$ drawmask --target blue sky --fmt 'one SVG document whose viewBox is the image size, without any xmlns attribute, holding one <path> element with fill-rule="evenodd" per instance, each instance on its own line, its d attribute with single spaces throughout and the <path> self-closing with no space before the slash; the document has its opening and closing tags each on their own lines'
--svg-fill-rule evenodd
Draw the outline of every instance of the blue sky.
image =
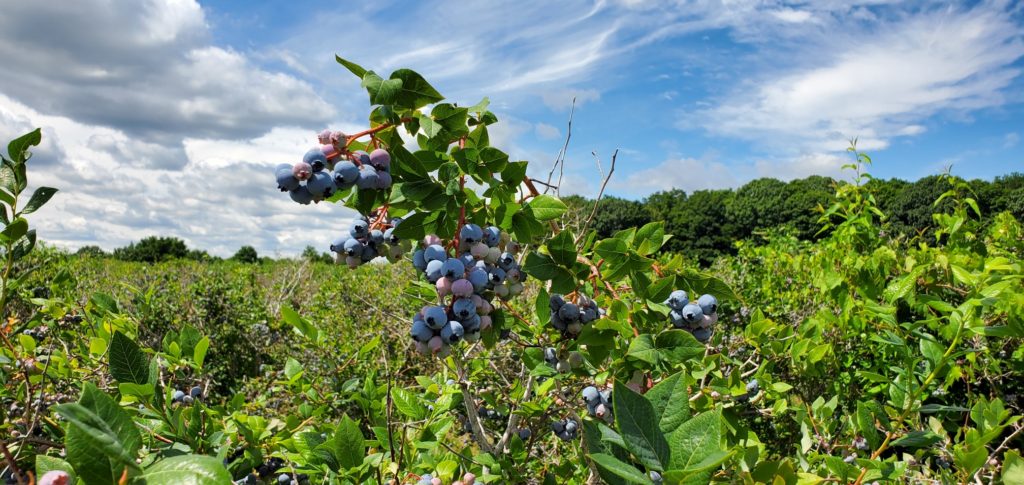
<svg viewBox="0 0 1024 485">
<path fill-rule="evenodd" d="M 546 172 L 564 140 L 571 98 L 578 99 L 562 192 L 594 195 L 600 183 L 592 151 L 606 163 L 616 147 L 620 150 L 611 194 L 638 199 L 658 190 L 736 187 L 762 175 L 788 179 L 815 174 L 838 176 L 848 139 L 856 137 L 875 160 L 874 175 L 914 179 L 953 167 L 954 174 L 987 179 L 1024 168 L 1024 75 L 1024 8 L 1019 2 L 755 1 L 694 1 L 336 2 L 133 1 L 83 0 L 61 6 L 15 0 L 0 20 L 0 56 L 9 68 L 0 73 L 0 136 L 42 125 L 46 139 L 29 176 L 63 189 L 53 204 L 36 216 L 43 239 L 70 248 L 93 243 L 109 249 L 151 234 L 170 234 L 223 256 L 248 243 L 267 254 L 293 255 L 310 243 L 323 248 L 352 213 L 336 206 L 299 207 L 272 190 L 269 167 L 298 158 L 322 127 L 356 131 L 365 125 L 368 104 L 357 80 L 333 61 L 336 53 L 384 74 L 402 66 L 418 70 L 452 101 L 469 105 L 488 95 L 500 120 L 491 138 L 513 156 L 533 162 L 534 175 Z"/>
</svg>

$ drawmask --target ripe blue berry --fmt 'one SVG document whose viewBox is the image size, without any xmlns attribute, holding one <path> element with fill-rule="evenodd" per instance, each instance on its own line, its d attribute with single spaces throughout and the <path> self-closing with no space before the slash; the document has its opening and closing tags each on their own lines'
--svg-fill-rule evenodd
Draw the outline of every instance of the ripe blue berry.
<svg viewBox="0 0 1024 485">
<path fill-rule="evenodd" d="M 445 250 L 441 245 L 437 244 L 433 244 L 426 247 L 424 251 L 424 257 L 427 262 L 435 260 L 439 260 L 443 263 L 447 258 L 447 254 Z"/>
<path fill-rule="evenodd" d="M 718 304 L 717 299 L 713 296 L 708 294 L 704 294 L 699 297 L 697 303 L 701 308 L 704 315 L 712 315 L 716 313 Z"/>
<path fill-rule="evenodd" d="M 692 303 L 691 303 L 684 306 L 681 312 L 684 320 L 691 325 L 699 323 L 703 320 L 703 312 L 700 306 Z"/>
<path fill-rule="evenodd" d="M 443 263 L 442 270 L 442 276 L 454 279 L 462 278 L 465 273 L 465 267 L 462 261 L 456 258 L 449 258 Z"/>
<path fill-rule="evenodd" d="M 365 249 L 364 244 L 355 238 L 352 238 L 345 241 L 343 245 L 343 249 L 346 255 L 353 257 L 361 257 Z"/>
<path fill-rule="evenodd" d="M 483 237 L 483 230 L 477 224 L 465 224 L 460 231 L 460 241 L 469 244 L 480 242 Z"/>
<path fill-rule="evenodd" d="M 450 344 L 455 344 L 464 336 L 464 328 L 460 322 L 456 321 L 449 321 L 441 330 L 440 334 L 443 342 Z"/>
<path fill-rule="evenodd" d="M 682 290 L 674 290 L 670 295 L 665 304 L 674 309 L 681 310 L 689 303 L 688 296 L 686 292 Z"/>
<path fill-rule="evenodd" d="M 378 188 L 379 178 L 377 171 L 371 165 L 362 165 L 359 170 L 359 177 L 356 184 L 360 190 L 369 190 Z"/>
<path fill-rule="evenodd" d="M 352 153 L 353 158 L 357 161 L 359 165 L 364 165 L 372 168 L 371 161 L 369 154 L 365 151 L 361 150 L 356 151 Z"/>
<path fill-rule="evenodd" d="M 332 195 L 335 189 L 334 180 L 330 175 L 323 171 L 315 172 L 314 173 L 307 182 L 306 187 L 315 199 L 329 198 Z"/>
<path fill-rule="evenodd" d="M 484 233 L 482 242 L 489 247 L 495 247 L 499 244 L 500 240 L 501 232 L 499 228 L 494 226 L 490 226 L 483 230 Z"/>
<path fill-rule="evenodd" d="M 448 321 L 447 313 L 444 307 L 438 306 L 430 306 L 423 309 L 423 320 L 431 329 L 440 330 Z"/>
<path fill-rule="evenodd" d="M 476 305 L 470 298 L 461 298 L 455 300 L 452 306 L 452 311 L 456 318 L 463 319 L 467 319 L 472 315 L 476 314 Z"/>
<path fill-rule="evenodd" d="M 386 189 L 392 186 L 393 181 L 390 173 L 385 171 L 377 171 L 377 176 L 378 178 L 376 188 L 379 189 Z"/>
<path fill-rule="evenodd" d="M 327 163 L 327 158 L 319 146 L 309 149 L 303 157 L 303 162 L 310 164 L 311 167 L 314 173 L 322 171 Z"/>
<path fill-rule="evenodd" d="M 410 331 L 410 334 L 414 340 L 425 343 L 429 341 L 434 335 L 434 331 L 422 320 L 415 320 Z"/>
<path fill-rule="evenodd" d="M 355 184 L 358 180 L 360 172 L 358 167 L 350 161 L 344 160 L 336 164 L 334 168 L 334 177 L 336 185 L 340 188 L 343 189 L 350 187 Z"/>
<path fill-rule="evenodd" d="M 301 186 L 296 189 L 289 192 L 291 199 L 296 202 L 300 204 L 307 205 L 311 203 L 314 199 L 313 195 L 306 186 Z"/>
<path fill-rule="evenodd" d="M 287 166 L 276 171 L 276 179 L 278 187 L 281 191 L 289 191 L 297 189 L 300 185 L 300 181 L 296 178 L 294 176 L 290 167 Z"/>
</svg>

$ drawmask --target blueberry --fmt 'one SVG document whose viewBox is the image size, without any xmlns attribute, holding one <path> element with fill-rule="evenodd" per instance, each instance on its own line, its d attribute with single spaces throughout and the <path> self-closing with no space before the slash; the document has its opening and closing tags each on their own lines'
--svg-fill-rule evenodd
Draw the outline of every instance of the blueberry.
<svg viewBox="0 0 1024 485">
<path fill-rule="evenodd" d="M 290 167 L 278 170 L 276 173 L 276 179 L 278 187 L 281 191 L 291 191 L 297 189 L 300 185 L 300 181 L 293 175 Z"/>
<path fill-rule="evenodd" d="M 465 298 L 461 298 L 455 300 L 452 306 L 452 311 L 455 316 L 460 319 L 467 319 L 472 315 L 476 314 L 476 305 L 471 299 Z"/>
<path fill-rule="evenodd" d="M 681 310 L 689 303 L 688 296 L 686 292 L 682 290 L 674 290 L 670 295 L 665 304 L 676 310 Z"/>
<path fill-rule="evenodd" d="M 500 255 L 497 263 L 500 268 L 507 271 L 512 268 L 515 263 L 515 256 L 508 252 L 505 252 Z"/>
<path fill-rule="evenodd" d="M 662 483 L 663 479 L 661 475 L 657 471 L 652 470 L 648 473 L 650 478 L 655 484 L 659 484 Z"/>
<path fill-rule="evenodd" d="M 361 257 L 365 247 L 362 242 L 356 239 L 352 238 L 345 241 L 342 248 L 344 252 L 347 256 L 356 257 Z"/>
<path fill-rule="evenodd" d="M 501 232 L 499 228 L 494 226 L 490 226 L 483 230 L 483 237 L 482 242 L 489 247 L 493 247 L 497 246 L 500 241 Z"/>
<path fill-rule="evenodd" d="M 172 396 L 172 402 L 175 402 L 180 401 L 184 398 L 185 394 L 183 391 L 179 390 L 175 390 Z"/>
<path fill-rule="evenodd" d="M 200 386 L 195 386 L 191 388 L 190 392 L 190 396 L 194 398 L 200 398 L 202 394 L 202 390 Z"/>
<path fill-rule="evenodd" d="M 579 320 L 580 316 L 579 308 L 576 304 L 566 302 L 558 311 L 558 315 L 560 319 L 568 324 Z"/>
<path fill-rule="evenodd" d="M 428 262 L 435 260 L 439 260 L 443 262 L 447 259 L 447 254 L 445 250 L 442 245 L 436 244 L 427 246 L 425 250 L 424 255 L 425 260 Z"/>
<path fill-rule="evenodd" d="M 386 150 L 378 148 L 369 153 L 368 158 L 370 164 L 378 170 L 384 171 L 388 170 L 391 162 L 391 158 L 389 154 Z"/>
<path fill-rule="evenodd" d="M 478 292 L 485 289 L 489 278 L 489 274 L 486 270 L 479 268 L 473 268 L 468 275 L 468 281 L 472 284 L 474 291 Z"/>
<path fill-rule="evenodd" d="M 370 241 L 374 244 L 382 244 L 385 238 L 383 232 L 377 229 L 373 229 L 375 230 L 370 231 L 369 236 Z"/>
<path fill-rule="evenodd" d="M 320 146 L 309 149 L 303 157 L 303 162 L 310 164 L 312 168 L 313 172 L 319 172 L 323 170 L 327 163 L 327 158 Z"/>
<path fill-rule="evenodd" d="M 325 172 L 321 171 L 319 172 L 314 172 L 307 182 L 306 187 L 315 199 L 327 198 L 331 196 L 336 188 L 332 177 Z"/>
<path fill-rule="evenodd" d="M 440 330 L 448 321 L 447 313 L 444 307 L 438 306 L 431 306 L 423 309 L 423 320 L 431 329 Z"/>
<path fill-rule="evenodd" d="M 377 178 L 376 189 L 386 189 L 392 186 L 393 181 L 392 177 L 390 173 L 385 171 L 377 171 Z"/>
<path fill-rule="evenodd" d="M 600 402 L 600 394 L 597 388 L 593 386 L 588 386 L 582 390 L 582 395 L 586 403 L 596 402 Z"/>
<path fill-rule="evenodd" d="M 460 231 L 460 241 L 469 244 L 480 242 L 484 235 L 483 230 L 477 224 L 465 224 Z"/>
<path fill-rule="evenodd" d="M 340 253 L 344 252 L 344 245 L 346 241 L 350 239 L 350 236 L 345 235 L 338 238 L 333 241 L 329 248 L 331 252 Z"/>
<path fill-rule="evenodd" d="M 360 172 L 358 167 L 350 161 L 341 161 L 335 165 L 333 174 L 336 185 L 341 189 L 344 189 L 352 186 L 358 181 Z"/>
<path fill-rule="evenodd" d="M 400 239 L 394 234 L 395 228 L 393 227 L 385 230 L 383 234 L 383 238 L 385 242 L 392 245 L 396 245 L 400 243 Z"/>
<path fill-rule="evenodd" d="M 441 330 L 441 337 L 443 341 L 449 344 L 455 344 L 464 336 L 464 329 L 462 324 L 457 321 L 449 321 Z"/>
<path fill-rule="evenodd" d="M 428 281 L 432 283 L 436 283 L 442 276 L 442 272 L 443 262 L 439 260 L 432 260 L 427 263 L 425 271 L 425 275 Z"/>
<path fill-rule="evenodd" d="M 425 271 L 427 267 L 427 262 L 424 255 L 424 250 L 419 249 L 414 252 L 412 261 L 414 268 L 420 271 Z"/>
<path fill-rule="evenodd" d="M 377 171 L 371 165 L 362 165 L 359 170 L 359 177 L 356 183 L 357 187 L 362 190 L 378 189 L 379 177 Z"/>
<path fill-rule="evenodd" d="M 713 295 L 704 294 L 699 297 L 697 303 L 701 308 L 704 315 L 712 315 L 716 313 L 718 304 L 717 300 Z"/>
<path fill-rule="evenodd" d="M 530 429 L 528 428 L 523 428 L 518 430 L 518 435 L 521 440 L 525 442 L 526 441 L 531 437 L 532 433 Z"/>
<path fill-rule="evenodd" d="M 683 316 L 682 311 L 673 309 L 669 313 L 670 323 L 676 328 L 683 328 L 686 322 Z"/>
<path fill-rule="evenodd" d="M 307 205 L 311 203 L 314 199 L 313 195 L 306 186 L 301 186 L 296 189 L 289 192 L 291 199 L 296 202 L 300 204 Z"/>
<path fill-rule="evenodd" d="M 505 271 L 500 268 L 493 268 L 489 273 L 489 282 L 493 285 L 498 285 L 503 283 L 506 275 Z"/>
<path fill-rule="evenodd" d="M 443 264 L 441 272 L 443 276 L 455 279 L 462 278 L 465 273 L 465 266 L 462 261 L 456 258 L 448 258 Z"/>
<path fill-rule="evenodd" d="M 704 314 L 700 306 L 692 303 L 690 303 L 683 307 L 681 312 L 684 320 L 691 325 L 693 324 L 700 323 L 703 319 Z"/>
<path fill-rule="evenodd" d="M 369 155 L 366 151 L 360 150 L 352 152 L 353 158 L 357 161 L 359 165 L 367 166 L 373 168 L 371 164 L 371 160 Z"/>
<path fill-rule="evenodd" d="M 753 379 L 746 384 L 746 391 L 750 394 L 757 394 L 759 391 L 759 384 L 757 379 Z"/>
<path fill-rule="evenodd" d="M 410 331 L 411 336 L 415 341 L 426 343 L 434 336 L 434 331 L 422 320 L 415 320 Z"/>
<path fill-rule="evenodd" d="M 709 341 L 711 337 L 712 333 L 711 329 L 704 328 L 700 328 L 693 331 L 693 335 L 699 342 L 705 343 Z"/>
<path fill-rule="evenodd" d="M 287 474 L 283 473 L 279 475 L 278 480 L 277 480 L 279 484 L 286 484 L 291 482 L 291 477 Z"/>
<path fill-rule="evenodd" d="M 565 300 L 563 299 L 562 295 L 558 294 L 552 294 L 549 299 L 549 306 L 551 310 L 556 312 L 565 304 Z"/>
<path fill-rule="evenodd" d="M 349 232 L 352 238 L 362 238 L 367 236 L 369 232 L 369 226 L 368 222 L 359 218 L 357 218 L 352 221 Z"/>
</svg>

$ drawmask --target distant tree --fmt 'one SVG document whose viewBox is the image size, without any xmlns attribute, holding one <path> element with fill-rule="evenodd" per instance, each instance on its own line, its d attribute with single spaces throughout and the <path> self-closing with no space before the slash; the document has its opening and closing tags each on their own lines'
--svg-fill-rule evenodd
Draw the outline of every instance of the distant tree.
<svg viewBox="0 0 1024 485">
<path fill-rule="evenodd" d="M 137 243 L 131 243 L 125 247 L 114 249 L 113 256 L 118 259 L 127 261 L 150 262 L 157 262 L 188 257 L 189 251 L 184 241 L 173 237 L 163 237 L 151 236 L 141 240 Z"/>
<path fill-rule="evenodd" d="M 214 258 L 205 250 L 194 249 L 189 251 L 187 255 L 187 259 L 203 262 L 208 262 L 213 260 Z"/>
<path fill-rule="evenodd" d="M 301 258 L 310 262 L 320 262 L 330 264 L 334 262 L 334 258 L 327 252 L 319 253 L 313 245 L 307 245 L 300 256 Z"/>
<path fill-rule="evenodd" d="M 797 238 L 809 240 L 822 237 L 826 234 L 817 235 L 822 226 L 819 220 L 821 213 L 816 210 L 819 206 L 826 209 L 833 203 L 835 190 L 835 181 L 829 177 L 817 176 L 811 176 L 806 178 L 793 180 L 788 183 L 786 188 L 787 196 L 780 212 L 783 222 L 795 229 Z"/>
<path fill-rule="evenodd" d="M 260 260 L 256 250 L 251 246 L 247 245 L 241 247 L 232 257 L 231 259 L 244 263 L 258 263 Z"/>
<path fill-rule="evenodd" d="M 788 221 L 788 214 L 784 213 L 785 202 L 788 196 L 787 184 L 776 179 L 768 178 L 760 178 L 749 182 L 735 191 L 729 205 L 726 209 L 727 216 L 737 229 L 737 236 L 742 239 L 748 237 L 757 230 L 779 226 Z"/>
<path fill-rule="evenodd" d="M 107 256 L 107 253 L 103 249 L 96 245 L 89 245 L 81 247 L 77 250 L 75 254 L 79 256 L 92 257 L 98 258 Z"/>
<path fill-rule="evenodd" d="M 733 244 L 736 238 L 734 226 L 727 216 L 726 210 L 734 194 L 731 190 L 705 190 L 697 191 L 687 196 L 681 189 L 653 194 L 645 202 L 653 221 L 664 220 L 666 232 L 675 236 L 666 244 L 665 250 L 679 252 L 686 256 L 706 265 L 722 254 L 729 254 L 735 251 Z"/>
<path fill-rule="evenodd" d="M 1019 221 L 1024 221 L 1024 173 L 1015 172 L 1004 176 L 996 177 L 992 184 L 994 195 L 991 201 L 991 210 L 995 213 L 1006 211 L 1011 212 Z"/>
</svg>

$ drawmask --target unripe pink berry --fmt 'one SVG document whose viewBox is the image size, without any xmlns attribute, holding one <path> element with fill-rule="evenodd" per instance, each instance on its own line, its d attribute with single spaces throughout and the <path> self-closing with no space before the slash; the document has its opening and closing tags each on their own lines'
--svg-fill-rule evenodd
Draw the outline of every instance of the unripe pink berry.
<svg viewBox="0 0 1024 485">
<path fill-rule="evenodd" d="M 471 485 L 476 481 L 476 476 L 472 473 L 467 472 L 463 477 L 463 481 L 468 484 Z"/>
<path fill-rule="evenodd" d="M 338 150 L 332 145 L 326 144 L 321 146 L 321 150 L 325 157 L 329 159 L 336 157 L 338 154 Z"/>
<path fill-rule="evenodd" d="M 68 485 L 70 482 L 70 477 L 67 472 L 60 470 L 52 470 L 42 475 L 36 483 L 39 485 Z"/>
<path fill-rule="evenodd" d="M 318 134 L 318 139 L 319 143 L 324 144 L 331 144 L 331 135 L 332 133 L 330 129 L 325 129 Z"/>
<path fill-rule="evenodd" d="M 431 484 L 434 485 L 442 485 L 442 480 L 441 482 L 440 478 L 435 477 L 431 480 Z"/>
<path fill-rule="evenodd" d="M 416 341 L 415 344 L 415 350 L 420 353 L 426 355 L 430 354 L 431 352 L 427 344 L 427 343 Z"/>
<path fill-rule="evenodd" d="M 293 176 L 300 181 L 304 181 L 309 179 L 312 173 L 312 168 L 310 164 L 305 162 L 298 162 L 293 166 L 292 171 Z"/>
<path fill-rule="evenodd" d="M 441 350 L 442 344 L 443 346 L 443 342 L 440 337 L 436 335 L 430 339 L 427 345 L 431 352 L 436 353 Z"/>
<path fill-rule="evenodd" d="M 718 314 L 717 313 L 710 315 L 705 314 L 703 321 L 701 325 L 702 328 L 709 328 L 717 322 L 718 318 Z"/>
<path fill-rule="evenodd" d="M 430 246 L 436 244 L 441 244 L 441 240 L 438 236 L 434 235 L 429 235 L 425 236 L 424 241 L 425 246 Z"/>
<path fill-rule="evenodd" d="M 450 279 L 446 277 L 441 277 L 436 283 L 436 289 L 439 297 L 445 297 L 452 292 L 452 283 Z"/>
<path fill-rule="evenodd" d="M 492 325 L 492 321 L 491 317 L 487 315 L 480 316 L 480 330 L 483 331 L 489 329 Z"/>
<path fill-rule="evenodd" d="M 451 291 L 455 296 L 460 297 L 470 297 L 473 293 L 474 288 L 472 284 L 469 280 L 465 279 L 460 279 L 451 284 Z"/>
</svg>

